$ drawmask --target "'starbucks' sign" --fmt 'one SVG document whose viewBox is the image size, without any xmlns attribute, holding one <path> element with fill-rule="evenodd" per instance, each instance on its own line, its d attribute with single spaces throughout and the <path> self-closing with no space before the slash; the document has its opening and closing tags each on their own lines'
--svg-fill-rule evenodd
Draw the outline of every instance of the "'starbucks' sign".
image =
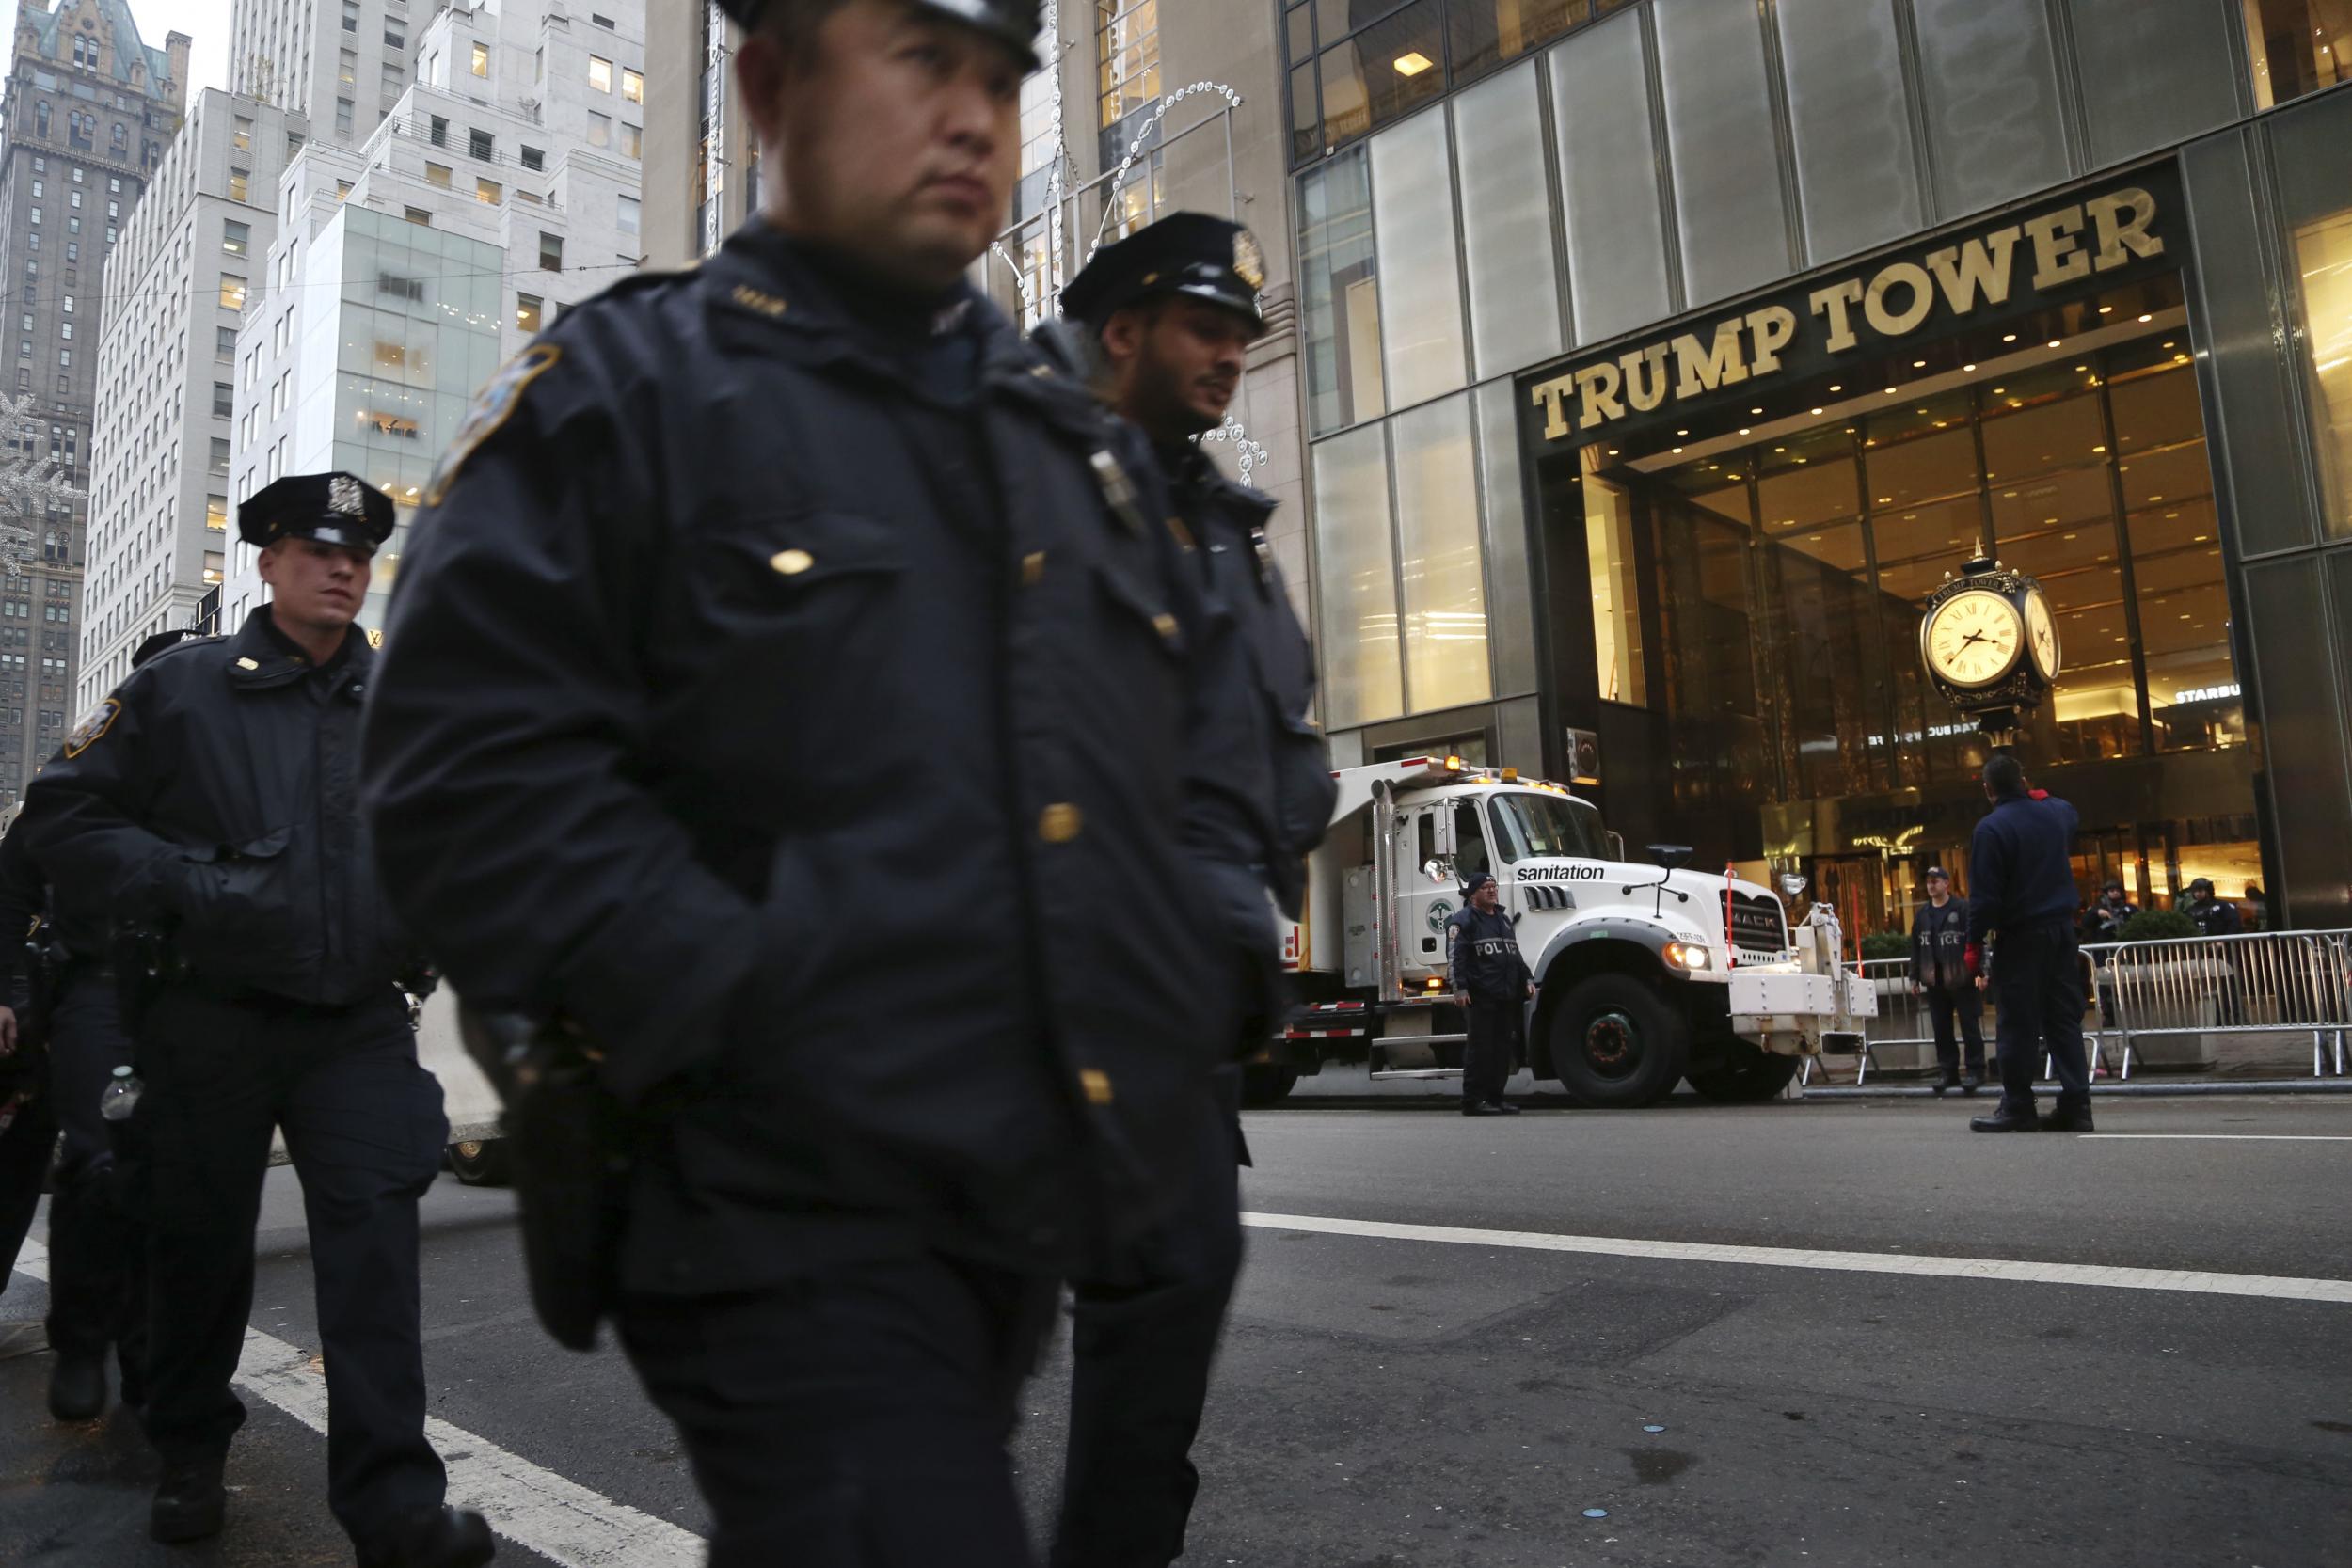
<svg viewBox="0 0 2352 1568">
<path fill-rule="evenodd" d="M 1800 379 L 1938 327 L 2028 312 L 2165 258 L 2167 245 L 2160 230 L 2174 190 L 2169 168 L 2139 171 L 2131 182 L 1821 283 L 1805 285 L 1743 311 L 1571 368 L 1540 372 L 1527 386 L 1528 406 L 1542 444 L 1582 439 L 1616 422 L 1681 410 L 1681 405 L 1730 389 L 1753 390 L 1755 383 Z"/>
</svg>

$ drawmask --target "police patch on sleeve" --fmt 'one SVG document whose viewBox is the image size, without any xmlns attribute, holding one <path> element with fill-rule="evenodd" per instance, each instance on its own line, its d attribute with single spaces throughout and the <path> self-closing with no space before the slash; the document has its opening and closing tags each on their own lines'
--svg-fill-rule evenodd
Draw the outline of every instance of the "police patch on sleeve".
<svg viewBox="0 0 2352 1568">
<path fill-rule="evenodd" d="M 78 757 L 105 734 L 119 712 L 122 705 L 116 699 L 110 696 L 98 703 L 76 725 L 64 740 L 63 754 L 69 760 Z"/>
<path fill-rule="evenodd" d="M 428 483 L 424 505 L 438 506 L 467 460 L 509 419 L 531 383 L 559 361 L 564 351 L 559 344 L 541 342 L 532 346 L 502 368 L 479 393 Z"/>
</svg>

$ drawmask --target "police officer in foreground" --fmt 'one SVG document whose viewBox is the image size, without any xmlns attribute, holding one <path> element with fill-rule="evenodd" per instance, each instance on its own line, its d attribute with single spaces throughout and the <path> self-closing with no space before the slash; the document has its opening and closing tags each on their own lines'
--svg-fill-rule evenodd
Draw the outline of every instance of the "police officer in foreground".
<svg viewBox="0 0 2352 1568">
<path fill-rule="evenodd" d="M 1968 933 L 1968 910 L 1952 896 L 1948 873 L 1941 866 L 1931 866 L 1924 877 L 1930 900 L 1916 911 L 1914 923 L 1912 966 L 1914 993 L 1928 999 L 1940 1073 L 1934 1091 L 1939 1097 L 1955 1085 L 1970 1096 L 1977 1091 L 1984 1072 L 1984 1044 L 1980 1030 L 1981 1000 L 1965 960 Z M 1965 1043 L 1965 1070 L 1960 1044 L 1954 1037 L 1955 1022 Z"/>
<path fill-rule="evenodd" d="M 963 277 L 1003 222 L 1019 161 L 1018 103 L 1039 15 L 1026 0 L 727 0 L 746 32 L 734 67 L 762 149 L 764 211 L 690 275 L 635 277 L 572 309 L 487 389 L 437 474 L 405 563 L 368 720 L 369 800 L 390 890 L 470 1009 L 528 1014 L 593 1066 L 627 1170 L 613 1182 L 609 1261 L 537 1296 L 549 1327 L 582 1344 L 608 1315 L 652 1399 L 676 1424 L 712 1515 L 714 1565 L 1010 1568 L 1032 1560 L 1004 1443 L 1065 1277 L 1116 1277 L 1136 1239 L 1184 1201 L 1233 1005 L 1220 935 L 1180 838 L 1193 714 L 1226 711 L 1197 657 L 1200 586 L 1136 435 L 1038 354 Z M 552 1219 L 569 1211 L 528 1159 L 518 1179 Z"/>
<path fill-rule="evenodd" d="M 106 910 L 83 898 L 65 900 L 44 883 L 28 847 L 37 831 L 23 816 L 0 843 L 0 932 L 34 931 L 27 942 L 8 941 L 0 951 L 0 962 L 14 970 L 30 1008 L 20 1010 L 49 1052 L 49 1107 L 63 1134 L 48 1226 L 50 1304 L 45 1335 L 54 1352 L 48 1401 L 51 1416 L 65 1422 L 95 1419 L 107 1406 L 106 1356 L 111 1350 L 119 1362 L 122 1402 L 135 1409 L 144 1405 L 146 1232 L 135 1217 L 99 1103 L 116 1068 L 132 1064 L 135 1052 L 121 1020 L 117 975 L 109 958 Z M 183 627 L 149 636 L 133 653 L 133 670 L 195 634 Z"/>
<path fill-rule="evenodd" d="M 2089 1077 L 2081 1027 L 2085 1002 L 2075 927 L 2078 901 L 2070 861 L 2079 816 L 2067 801 L 2029 795 L 2022 765 L 2006 752 L 1994 754 L 1983 768 L 1982 784 L 1994 808 L 1977 826 L 1972 840 L 1967 958 L 1973 972 L 1988 936 L 1998 933 L 1998 955 L 1989 978 L 1997 1010 L 1997 1059 L 2004 1091 L 1994 1115 L 1971 1119 L 1971 1130 L 1982 1132 L 2092 1130 Z M 2047 1119 L 2037 1118 L 2033 1084 L 2045 1047 L 2060 1085 L 2055 1111 Z"/>
<path fill-rule="evenodd" d="M 1187 1201 L 1109 1278 L 1073 1278 L 1073 1373 L 1063 1504 L 1050 1560 L 1057 1568 L 1163 1568 L 1180 1557 L 1200 1477 L 1187 1453 L 1198 1431 L 1219 1333 L 1242 1258 L 1236 1162 L 1248 1163 L 1238 1127 L 1239 1056 L 1261 1049 L 1285 1009 L 1273 911 L 1297 919 L 1304 892 L 1304 857 L 1324 835 L 1336 790 L 1321 733 L 1311 719 L 1313 658 L 1263 531 L 1275 502 L 1224 477 L 1195 442 L 1219 424 L 1238 389 L 1248 346 L 1266 330 L 1256 303 L 1264 277 L 1257 240 L 1239 225 L 1201 214 L 1177 213 L 1104 248 L 1063 292 L 1061 309 L 1084 337 L 1079 355 L 1098 393 L 1150 439 L 1214 620 L 1204 657 L 1232 666 L 1239 700 L 1214 716 L 1197 758 L 1184 836 L 1221 903 L 1220 927 L 1241 936 L 1234 964 L 1248 997 L 1241 1038 L 1222 1042 L 1221 1104 L 1202 1127 Z"/>
<path fill-rule="evenodd" d="M 1468 1026 L 1462 1079 L 1462 1115 L 1469 1116 L 1517 1115 L 1520 1109 L 1503 1100 L 1524 1019 L 1526 1003 L 1536 991 L 1518 942 L 1514 919 L 1500 909 L 1500 889 L 1490 872 L 1472 872 L 1465 884 L 1465 907 L 1450 920 L 1449 973 L 1456 1004 L 1463 1011 Z"/>
<path fill-rule="evenodd" d="M 36 858 L 54 888 L 104 890 L 119 936 L 130 936 L 155 981 L 132 1023 L 143 1094 L 130 1122 L 147 1167 L 138 1186 L 151 1233 L 147 1433 L 165 1462 L 150 1528 L 163 1542 L 193 1542 L 224 1528 L 226 1452 L 246 1413 L 230 1387 L 251 1309 L 255 1228 L 274 1130 L 282 1132 L 304 1194 L 328 1399 L 328 1500 L 365 1568 L 472 1568 L 494 1555 L 480 1515 L 444 1508 L 444 1468 L 424 1436 L 425 1395 L 420 1338 L 418 1201 L 436 1175 L 446 1134 L 438 1084 L 420 1068 L 402 982 L 414 952 L 383 895 L 358 800 L 359 713 L 374 657 L 358 616 L 374 551 L 393 530 L 393 503 L 356 476 L 335 473 L 281 478 L 241 504 L 238 525 L 274 594 L 231 639 L 202 638 L 153 656 L 87 716 L 29 787 L 25 818 Z"/>
</svg>

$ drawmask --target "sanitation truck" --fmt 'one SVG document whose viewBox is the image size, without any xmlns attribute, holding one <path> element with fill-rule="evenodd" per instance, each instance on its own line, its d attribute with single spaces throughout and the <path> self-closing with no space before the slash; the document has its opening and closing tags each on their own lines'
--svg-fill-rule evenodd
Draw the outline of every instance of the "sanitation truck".
<svg viewBox="0 0 2352 1568">
<path fill-rule="evenodd" d="M 1286 933 L 1285 966 L 1295 974 L 1301 1006 L 1246 1073 L 1246 1094 L 1256 1103 L 1278 1099 L 1327 1059 L 1368 1061 L 1374 1079 L 1458 1077 L 1465 1022 L 1448 987 L 1448 919 L 1461 907 L 1461 881 L 1476 870 L 1492 873 L 1539 990 L 1528 1012 L 1527 1056 L 1536 1078 L 1557 1080 L 1578 1104 L 1616 1108 L 1652 1104 L 1686 1079 L 1705 1098 L 1728 1101 L 1761 1100 L 1784 1091 L 1804 1057 L 1831 1044 L 1847 1050 L 1876 1006 L 1874 992 L 1846 958 L 1834 909 L 1817 904 L 1792 932 L 1775 894 L 1748 880 L 1685 868 L 1687 848 L 1649 846 L 1652 863 L 1632 863 L 1595 806 L 1563 785 L 1441 755 L 1343 769 L 1329 834 L 1311 860 L 1303 918 Z"/>
</svg>

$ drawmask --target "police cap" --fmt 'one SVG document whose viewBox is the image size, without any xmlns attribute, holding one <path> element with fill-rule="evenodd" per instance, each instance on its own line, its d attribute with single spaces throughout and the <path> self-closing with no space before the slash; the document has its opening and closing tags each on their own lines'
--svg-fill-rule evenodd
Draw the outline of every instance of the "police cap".
<svg viewBox="0 0 2352 1568">
<path fill-rule="evenodd" d="M 338 472 L 283 477 L 246 499 L 239 508 L 239 533 L 243 541 L 263 548 L 287 537 L 303 537 L 336 546 L 377 547 L 393 532 L 395 505 L 388 495 L 352 474 Z"/>
<path fill-rule="evenodd" d="M 1949 875 L 1947 871 L 1939 865 L 1931 865 L 1925 872 L 1923 877 L 1927 879 L 1943 879 L 1948 882 Z"/>
<path fill-rule="evenodd" d="M 1470 874 L 1463 884 L 1464 896 L 1473 895 L 1483 888 L 1495 882 L 1495 879 L 1489 872 L 1478 871 Z"/>
<path fill-rule="evenodd" d="M 1266 329 L 1258 307 L 1258 293 L 1265 281 L 1263 253 L 1256 238 L 1243 225 L 1200 213 L 1180 211 L 1102 250 L 1067 286 L 1060 300 L 1063 313 L 1098 330 L 1118 309 L 1166 294 L 1181 294 L 1219 305 L 1243 316 L 1257 334 Z"/>
<path fill-rule="evenodd" d="M 910 0 L 916 9 L 939 14 L 962 23 L 1000 41 L 1019 55 L 1032 71 L 1041 64 L 1034 49 L 1041 24 L 1039 0 Z M 748 32 L 784 0 L 718 0 L 722 10 Z"/>
<path fill-rule="evenodd" d="M 2188 891 L 2193 894 L 2212 895 L 2216 888 L 2208 878 L 2200 877 L 2189 882 Z"/>
<path fill-rule="evenodd" d="M 190 638 L 202 635 L 192 627 L 180 627 L 159 632 L 147 638 L 135 648 L 131 657 L 131 667 L 135 670 L 156 655 Z"/>
</svg>

